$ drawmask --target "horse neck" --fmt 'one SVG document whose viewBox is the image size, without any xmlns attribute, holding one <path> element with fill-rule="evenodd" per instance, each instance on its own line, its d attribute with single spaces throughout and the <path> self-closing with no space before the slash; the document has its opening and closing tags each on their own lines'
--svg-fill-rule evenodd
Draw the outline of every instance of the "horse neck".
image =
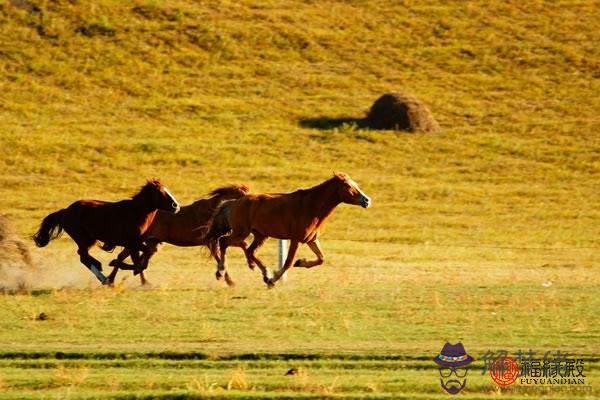
<svg viewBox="0 0 600 400">
<path fill-rule="evenodd" d="M 322 221 L 330 215 L 341 202 L 337 192 L 336 184 L 333 180 L 329 180 L 306 191 L 306 195 L 310 198 L 310 204 L 315 204 L 314 213 L 316 218 Z"/>
<path fill-rule="evenodd" d="M 154 217 L 158 209 L 153 205 L 151 203 L 142 193 L 140 193 L 133 197 L 131 201 L 133 212 L 139 216 L 140 220 L 146 220 L 149 218 L 154 218 Z"/>
<path fill-rule="evenodd" d="M 145 232 L 152 224 L 157 214 L 157 210 L 155 209 L 150 211 L 145 214 L 141 214 L 140 217 L 139 225 L 142 229 Z"/>
</svg>

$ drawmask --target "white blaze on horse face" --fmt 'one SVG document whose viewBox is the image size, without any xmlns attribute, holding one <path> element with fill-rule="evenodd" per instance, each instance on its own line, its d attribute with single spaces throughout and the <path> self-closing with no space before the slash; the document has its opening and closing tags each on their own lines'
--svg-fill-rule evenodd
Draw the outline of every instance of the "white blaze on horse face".
<svg viewBox="0 0 600 400">
<path fill-rule="evenodd" d="M 351 186 L 362 196 L 361 199 L 361 205 L 365 208 L 369 208 L 371 204 L 371 200 L 369 196 L 368 196 L 361 190 L 356 182 L 350 178 L 347 178 L 347 183 Z"/>
<path fill-rule="evenodd" d="M 173 207 L 175 213 L 179 212 L 180 208 L 179 204 L 175 198 L 171 193 L 166 187 L 163 187 L 164 192 L 168 195 L 172 203 L 172 207 Z"/>
</svg>

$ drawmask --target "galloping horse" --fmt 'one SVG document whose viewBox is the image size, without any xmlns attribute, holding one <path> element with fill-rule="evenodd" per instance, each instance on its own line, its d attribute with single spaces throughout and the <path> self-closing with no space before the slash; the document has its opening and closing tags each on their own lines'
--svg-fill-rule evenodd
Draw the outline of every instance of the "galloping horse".
<svg viewBox="0 0 600 400">
<path fill-rule="evenodd" d="M 97 200 L 80 200 L 75 202 L 68 207 L 48 215 L 42 222 L 40 228 L 33 238 L 37 247 L 44 247 L 53 239 L 57 238 L 63 230 L 76 242 L 81 263 L 85 265 L 97 278 L 103 284 L 108 283 L 108 279 L 101 272 L 102 268 L 101 263 L 89 254 L 89 249 L 99 241 L 105 242 L 105 250 L 120 246 L 136 250 L 131 255 L 139 263 L 139 251 L 143 250 L 143 235 L 151 224 L 158 209 L 167 210 L 172 213 L 177 213 L 180 207 L 175 199 L 159 180 L 148 181 L 132 199 L 115 202 L 109 202 Z"/>
<path fill-rule="evenodd" d="M 207 245 L 205 238 L 208 223 L 218 205 L 225 200 L 237 199 L 248 193 L 249 189 L 246 185 L 233 185 L 217 189 L 209 193 L 210 198 L 199 200 L 187 206 L 181 207 L 180 213 L 174 214 L 158 211 L 152 223 L 144 235 L 145 247 L 141 261 L 142 266 L 132 266 L 123 262 L 134 250 L 126 248 L 109 265 L 115 267 L 108 277 L 109 282 L 113 283 L 119 269 L 133 269 L 141 272 L 140 277 L 142 285 L 147 282 L 142 271 L 147 268 L 150 259 L 157 251 L 158 245 L 163 242 L 182 247 Z M 254 268 L 253 263 L 249 262 L 250 268 Z M 244 249 L 246 243 L 242 242 Z"/>
<path fill-rule="evenodd" d="M 293 266 L 309 268 L 323 264 L 324 258 L 318 239 L 322 224 L 340 203 L 359 205 L 367 209 L 371 204 L 371 199 L 361 191 L 357 184 L 346 173 L 335 173 L 333 177 L 314 187 L 285 194 L 249 194 L 237 200 L 226 201 L 216 210 L 206 237 L 212 254 L 218 261 L 216 276 L 218 280 L 226 271 L 226 251 L 228 246 L 237 245 L 252 233 L 255 239 L 246 251 L 246 257 L 256 263 L 262 271 L 264 282 L 271 288 L 292 264 L 295 254 L 300 243 L 306 243 L 318 258 L 312 262 L 300 258 Z M 255 255 L 256 250 L 265 242 L 268 237 L 290 240 L 289 250 L 283 268 L 274 273 L 273 277 L 269 277 L 267 268 Z"/>
</svg>

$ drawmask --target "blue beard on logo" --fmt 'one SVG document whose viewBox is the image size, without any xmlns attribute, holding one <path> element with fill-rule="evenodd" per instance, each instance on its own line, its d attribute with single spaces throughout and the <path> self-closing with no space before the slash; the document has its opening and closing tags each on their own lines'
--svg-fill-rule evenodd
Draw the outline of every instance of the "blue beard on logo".
<svg viewBox="0 0 600 400">
<path fill-rule="evenodd" d="M 451 394 L 456 394 L 460 392 L 465 387 L 466 383 L 466 379 L 463 380 L 462 383 L 458 380 L 453 379 L 449 380 L 445 383 L 443 379 L 440 379 L 440 383 L 442 388 L 446 391 Z"/>
</svg>

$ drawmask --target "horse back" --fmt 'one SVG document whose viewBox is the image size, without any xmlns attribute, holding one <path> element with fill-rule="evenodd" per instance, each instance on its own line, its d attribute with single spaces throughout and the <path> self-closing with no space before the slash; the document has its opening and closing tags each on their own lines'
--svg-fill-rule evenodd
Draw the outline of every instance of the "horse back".
<svg viewBox="0 0 600 400">
<path fill-rule="evenodd" d="M 80 200 L 71 204 L 65 211 L 62 224 L 67 232 L 72 231 L 84 232 L 90 238 L 122 246 L 138 243 L 142 235 L 149 227 L 156 212 L 143 213 L 136 207 L 132 200 L 124 200 L 117 202 L 110 202 L 99 200 Z"/>
<path fill-rule="evenodd" d="M 205 244 L 204 238 L 207 228 L 216 209 L 223 201 L 234 199 L 244 196 L 236 192 L 231 193 L 218 194 L 210 198 L 198 200 L 191 204 L 183 207 L 177 214 L 168 213 L 163 211 L 158 211 L 150 227 L 144 236 L 147 239 L 152 239 L 180 246 L 196 246 Z"/>
<path fill-rule="evenodd" d="M 278 193 L 246 195 L 233 203 L 229 218 L 231 226 L 245 226 L 245 230 L 256 230 L 267 236 L 282 239 L 292 239 L 304 242 L 310 238 L 315 223 L 307 211 L 304 197 L 300 191 L 283 194 Z"/>
<path fill-rule="evenodd" d="M 81 215 L 82 218 L 91 220 L 101 218 L 105 218 L 109 221 L 119 218 L 124 218 L 125 220 L 132 219 L 136 208 L 131 200 L 124 200 L 117 202 L 111 202 L 99 200 L 80 200 L 71 204 L 66 210 L 72 210 Z"/>
</svg>

